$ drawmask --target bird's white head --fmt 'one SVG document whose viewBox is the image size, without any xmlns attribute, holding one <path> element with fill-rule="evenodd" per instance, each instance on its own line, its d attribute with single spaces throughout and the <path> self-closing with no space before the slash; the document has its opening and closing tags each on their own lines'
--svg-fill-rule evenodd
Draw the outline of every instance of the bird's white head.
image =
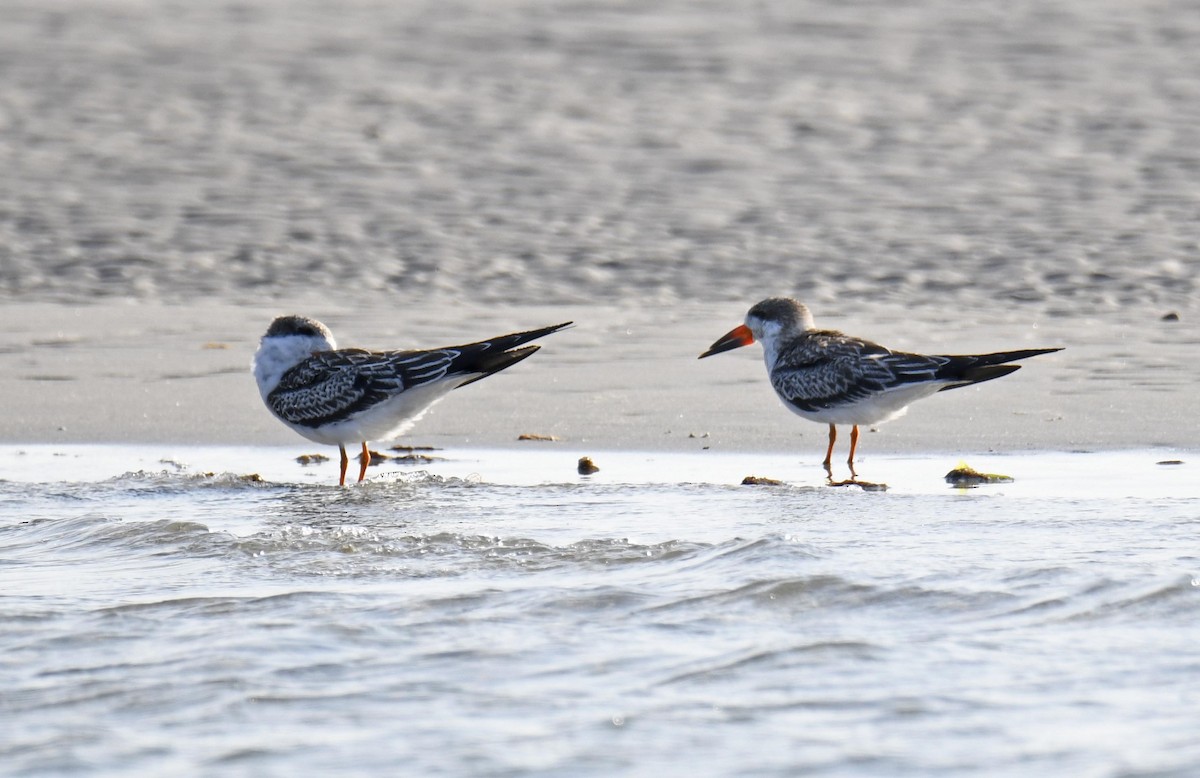
<svg viewBox="0 0 1200 778">
<path fill-rule="evenodd" d="M 252 365 L 254 374 L 261 393 L 264 398 L 273 390 L 287 370 L 317 352 L 336 349 L 336 343 L 330 330 L 322 323 L 309 317 L 290 315 L 277 317 L 271 324 L 261 340 Z"/>
<path fill-rule="evenodd" d="M 743 325 L 736 327 L 712 345 L 700 358 L 752 344 L 756 341 L 763 343 L 768 363 L 773 363 L 780 339 L 785 339 L 815 327 L 812 315 L 804 304 L 790 298 L 769 298 L 754 305 L 747 314 Z"/>
<path fill-rule="evenodd" d="M 805 331 L 816 328 L 810 311 L 803 303 L 791 298 L 769 298 L 754 305 L 747 314 L 745 324 L 755 339 L 763 345 L 764 358 L 768 371 L 772 370 L 785 343 Z"/>
</svg>

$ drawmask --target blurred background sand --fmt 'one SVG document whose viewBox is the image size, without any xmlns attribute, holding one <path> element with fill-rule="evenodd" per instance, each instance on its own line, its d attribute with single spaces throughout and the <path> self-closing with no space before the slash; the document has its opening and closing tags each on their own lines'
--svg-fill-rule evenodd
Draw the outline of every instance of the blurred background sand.
<svg viewBox="0 0 1200 778">
<path fill-rule="evenodd" d="M 415 429 L 417 441 L 496 444 L 530 431 L 608 447 L 800 448 L 819 457 L 823 429 L 786 414 L 768 390 L 757 350 L 697 363 L 694 357 L 765 295 L 792 294 L 811 303 L 819 322 L 907 349 L 953 352 L 1064 344 L 1005 381 L 932 399 L 864 443 L 870 450 L 1171 445 L 1195 446 L 1200 302 L 1200 21 L 1192 3 L 1054 2 L 979 6 L 948 2 L 886 3 L 352 2 L 177 3 L 173 2 L 0 2 L 0 389 L 0 439 L 280 443 L 308 447 L 263 410 L 247 368 L 258 337 L 274 314 L 299 310 L 327 321 L 345 346 L 438 346 L 572 318 L 580 327 L 545 340 L 545 352 L 507 374 L 454 395 Z"/>
</svg>

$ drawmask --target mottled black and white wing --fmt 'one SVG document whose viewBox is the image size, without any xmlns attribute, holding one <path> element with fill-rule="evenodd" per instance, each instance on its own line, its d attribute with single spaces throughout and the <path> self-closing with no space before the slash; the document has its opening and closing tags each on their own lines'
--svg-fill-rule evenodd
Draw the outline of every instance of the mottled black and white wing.
<svg viewBox="0 0 1200 778">
<path fill-rule="evenodd" d="M 275 414 L 288 423 L 315 428 L 347 420 L 414 388 L 444 382 L 448 391 L 504 369 L 534 353 L 540 347 L 533 345 L 517 348 L 526 342 L 569 326 L 569 322 L 531 331 L 515 333 L 469 344 L 423 351 L 370 351 L 359 348 L 317 352 L 287 371 L 266 400 Z"/>
<path fill-rule="evenodd" d="M 783 398 L 800 410 L 813 412 L 846 406 L 880 393 L 908 384 L 937 380 L 938 372 L 947 361 L 946 357 L 896 352 L 874 343 L 830 331 L 812 333 L 785 354 L 781 354 L 770 377 L 773 386 Z"/>
<path fill-rule="evenodd" d="M 278 385 L 267 397 L 267 403 L 280 418 L 290 423 L 314 428 L 347 420 L 414 387 L 446 379 L 460 353 L 453 349 L 400 352 L 375 352 L 358 349 L 317 352 L 284 374 Z"/>
</svg>

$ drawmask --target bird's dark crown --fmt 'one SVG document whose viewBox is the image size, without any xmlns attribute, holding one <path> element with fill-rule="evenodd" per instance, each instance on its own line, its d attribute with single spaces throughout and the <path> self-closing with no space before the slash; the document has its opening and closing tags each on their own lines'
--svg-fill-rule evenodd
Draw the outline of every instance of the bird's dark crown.
<svg viewBox="0 0 1200 778">
<path fill-rule="evenodd" d="M 273 320 L 266 333 L 266 337 L 297 335 L 311 337 L 323 337 L 328 338 L 330 333 L 327 327 L 320 322 L 308 317 L 292 315 L 278 317 Z"/>
<path fill-rule="evenodd" d="M 806 319 L 812 319 L 807 307 L 795 299 L 789 298 L 768 298 L 754 305 L 749 311 L 747 316 L 756 318 L 765 322 L 775 322 L 785 325 L 802 326 Z"/>
</svg>

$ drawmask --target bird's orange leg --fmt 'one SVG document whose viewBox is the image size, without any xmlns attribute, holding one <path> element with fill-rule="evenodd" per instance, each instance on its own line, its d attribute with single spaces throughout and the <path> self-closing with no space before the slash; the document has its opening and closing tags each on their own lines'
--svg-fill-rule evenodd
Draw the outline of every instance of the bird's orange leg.
<svg viewBox="0 0 1200 778">
<path fill-rule="evenodd" d="M 366 470 L 371 460 L 371 456 L 366 441 L 362 441 L 362 453 L 360 459 L 361 462 L 358 480 L 360 482 L 364 479 Z"/>
<path fill-rule="evenodd" d="M 829 423 L 829 441 L 826 456 L 823 462 L 824 467 L 829 471 L 831 468 L 831 459 L 833 450 L 837 435 L 835 425 Z"/>
<path fill-rule="evenodd" d="M 851 437 L 850 454 L 849 453 L 848 463 L 852 479 L 857 479 L 857 475 L 854 466 L 854 459 L 859 437 L 859 428 L 857 424 L 852 427 Z"/>
<path fill-rule="evenodd" d="M 340 458 L 340 471 L 339 486 L 345 486 L 345 476 L 348 464 L 348 457 L 344 445 L 339 444 Z"/>
</svg>

